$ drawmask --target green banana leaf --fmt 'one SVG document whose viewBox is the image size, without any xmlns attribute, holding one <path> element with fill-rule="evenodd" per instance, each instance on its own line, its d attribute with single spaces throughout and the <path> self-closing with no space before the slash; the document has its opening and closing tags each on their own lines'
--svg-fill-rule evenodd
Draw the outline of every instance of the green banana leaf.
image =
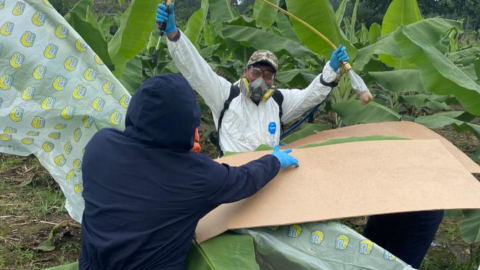
<svg viewBox="0 0 480 270">
<path fill-rule="evenodd" d="M 357 42 L 356 36 L 355 35 L 356 31 L 355 29 L 357 17 L 357 13 L 359 2 L 359 0 L 356 0 L 355 2 L 353 11 L 352 16 L 351 25 L 350 38 L 350 42 L 353 44 Z"/>
<path fill-rule="evenodd" d="M 95 52 L 100 58 L 103 62 L 110 70 L 114 70 L 115 68 L 110 57 L 108 53 L 108 46 L 100 30 L 84 20 L 75 13 L 70 13 L 70 23 L 75 30 L 81 35 L 84 40 Z"/>
<path fill-rule="evenodd" d="M 416 0 L 394 0 L 390 5 L 383 19 L 382 26 L 382 36 L 393 32 L 399 27 L 408 25 L 423 20 Z M 410 64 L 403 59 L 397 59 L 392 57 L 388 55 L 381 55 L 380 60 L 384 63 L 397 69 L 407 69 L 415 67 L 411 64 Z"/>
<path fill-rule="evenodd" d="M 279 57 L 286 53 L 287 53 L 295 57 L 302 58 L 309 56 L 315 56 L 312 52 L 301 44 L 286 38 L 284 38 L 257 28 L 234 25 L 224 25 L 222 33 L 225 38 L 243 44 L 248 45 L 256 49 L 266 49 L 271 51 Z"/>
<path fill-rule="evenodd" d="M 465 217 L 460 223 L 460 229 L 462 237 L 464 241 L 470 244 L 478 242 L 480 242 L 480 210 L 476 209 L 478 210 L 464 210 L 463 212 L 465 216 Z"/>
<path fill-rule="evenodd" d="M 463 120 L 469 120 L 472 118 L 462 119 L 466 112 L 458 111 L 452 111 L 454 112 L 438 113 L 433 115 L 427 116 L 422 116 L 415 119 L 415 123 L 416 122 L 425 126 L 432 129 L 440 128 L 449 125 L 453 125 L 457 132 L 462 132 L 467 130 L 473 133 L 476 137 L 480 139 L 480 125 L 473 124 Z"/>
<path fill-rule="evenodd" d="M 79 265 L 78 262 L 77 262 L 69 264 L 58 266 L 57 267 L 53 267 L 45 269 L 43 270 L 77 270 L 79 269 Z"/>
<path fill-rule="evenodd" d="M 272 26 L 276 18 L 278 11 L 274 9 L 260 1 L 256 1 L 254 5 L 254 18 L 256 22 L 257 27 L 261 27 L 262 29 L 266 29 Z M 266 0 L 269 2 L 273 4 L 278 6 L 280 1 L 281 0 Z"/>
<path fill-rule="evenodd" d="M 202 0 L 201 4 L 201 8 L 192 14 L 189 19 L 185 33 L 185 34 L 194 45 L 199 49 L 198 41 L 201 33 L 205 25 L 208 12 L 208 0 Z"/>
<path fill-rule="evenodd" d="M 131 59 L 127 64 L 121 79 L 119 80 L 126 89 L 132 94 L 136 92 L 136 91 L 140 86 L 143 80 L 142 71 L 142 62 L 140 58 L 138 57 L 134 57 L 136 58 Z"/>
<path fill-rule="evenodd" d="M 346 6 L 348 2 L 348 0 L 342 0 L 342 1 L 339 6 L 335 13 L 335 16 L 338 27 L 340 27 L 342 20 L 343 22 L 344 13 L 345 15 Z"/>
<path fill-rule="evenodd" d="M 336 103 L 332 105 L 332 110 L 336 112 L 341 118 L 344 124 L 349 125 L 353 125 L 363 123 L 368 123 L 388 121 L 398 121 L 402 118 L 400 115 L 387 107 L 379 104 L 375 102 L 372 102 L 368 105 L 363 105 L 360 101 L 356 100 L 349 100 Z"/>
<path fill-rule="evenodd" d="M 145 1 L 133 0 L 129 7 L 122 16 L 120 26 L 112 39 L 108 44 L 109 50 L 109 54 L 115 66 L 114 75 L 120 79 L 127 63 L 144 49 L 149 40 L 150 34 L 155 25 L 155 12 L 159 1 Z"/>
<path fill-rule="evenodd" d="M 377 42 L 381 35 L 381 27 L 379 24 L 375 23 L 374 23 L 370 26 L 369 33 L 369 44 L 373 44 Z"/>
<path fill-rule="evenodd" d="M 473 64 L 475 59 L 479 56 L 480 56 L 480 47 L 472 47 L 458 51 L 447 53 L 447 58 L 453 62 L 458 65 L 464 65 L 464 66 L 468 65 Z"/>
<path fill-rule="evenodd" d="M 277 27 L 280 32 L 282 36 L 296 42 L 300 42 L 300 41 L 296 35 L 292 25 L 287 16 L 282 13 L 278 12 L 277 14 L 276 23 Z"/>
<path fill-rule="evenodd" d="M 82 20 L 86 21 L 86 19 L 87 9 L 93 5 L 94 0 L 81 0 L 76 4 L 74 5 L 68 13 L 64 16 L 65 20 L 69 21 L 70 23 L 70 17 L 72 13 L 77 14 Z"/>
<path fill-rule="evenodd" d="M 187 261 L 187 270 L 227 270 L 260 269 L 255 259 L 255 254 L 253 240 L 250 235 L 236 235 L 225 233 L 200 244 L 193 243 L 190 249 Z"/>
<path fill-rule="evenodd" d="M 480 58 L 477 58 L 474 62 L 474 66 L 477 77 L 478 78 L 480 78 Z"/>
<path fill-rule="evenodd" d="M 395 33 L 395 37 L 406 60 L 413 64 L 419 66 L 422 83 L 426 90 L 441 95 L 454 95 L 460 102 L 464 106 L 465 110 L 475 115 L 480 115 L 480 86 L 449 60 L 435 47 L 438 35 L 441 35 L 445 26 L 438 24 L 447 22 L 446 20 L 438 21 L 432 18 L 425 27 L 419 23 L 406 27 Z"/>
<path fill-rule="evenodd" d="M 277 86 L 281 87 L 296 88 L 303 88 L 309 85 L 318 74 L 309 69 L 291 69 L 293 70 L 282 71 L 277 73 L 275 77 L 276 82 Z"/>
<path fill-rule="evenodd" d="M 210 25 L 212 30 L 218 35 L 222 35 L 221 27 L 223 22 L 229 21 L 234 19 L 239 16 L 238 12 L 230 7 L 231 0 L 209 0 L 210 12 Z M 212 43 L 208 45 L 213 45 Z"/>
<path fill-rule="evenodd" d="M 413 92 L 423 92 L 425 91 L 420 78 L 420 74 L 419 70 L 408 70 L 398 70 L 378 72 L 369 72 L 369 75 L 373 77 L 379 85 L 390 91 L 398 93 Z"/>
<path fill-rule="evenodd" d="M 398 58 L 402 58 L 402 55 L 394 37 L 394 32 L 385 36 L 380 37 L 376 43 L 370 45 L 358 50 L 358 54 L 353 65 L 354 70 L 359 71 L 363 70 L 363 69 L 370 61 L 373 56 L 377 54 L 389 55 Z"/>
<path fill-rule="evenodd" d="M 294 132 L 283 139 L 282 138 L 281 142 L 287 144 L 303 138 L 308 136 L 313 135 L 324 130 L 326 130 L 330 129 L 328 125 L 324 124 L 320 124 L 304 123 L 301 128 L 297 131 Z"/>
<path fill-rule="evenodd" d="M 286 0 L 288 11 L 303 20 L 328 38 L 336 46 L 340 45 L 345 45 L 351 61 L 357 56 L 357 50 L 349 41 L 344 38 L 338 25 L 336 19 L 332 6 L 328 0 L 311 0 L 307 2 L 295 0 Z M 293 19 L 291 19 L 295 32 L 303 44 L 315 53 L 329 59 L 334 49 L 326 42 L 315 34 L 309 29 Z"/>
<path fill-rule="evenodd" d="M 392 140 L 411 140 L 407 138 L 397 137 L 386 136 L 374 135 L 376 136 L 356 137 L 342 138 L 329 140 L 321 143 L 309 144 L 298 148 L 301 148 L 299 149 L 317 147 L 329 145 L 340 144 L 354 142 L 371 141 Z"/>
</svg>

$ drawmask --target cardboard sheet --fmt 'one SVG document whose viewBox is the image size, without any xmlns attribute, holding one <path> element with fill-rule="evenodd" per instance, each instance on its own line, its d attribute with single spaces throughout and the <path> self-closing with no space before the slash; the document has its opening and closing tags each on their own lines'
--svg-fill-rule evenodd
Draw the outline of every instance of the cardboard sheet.
<svg viewBox="0 0 480 270">
<path fill-rule="evenodd" d="M 220 234 L 229 229 L 236 229 L 291 224 L 377 214 L 438 209 L 467 209 L 480 208 L 480 184 L 438 140 L 411 140 L 407 141 L 387 141 L 359 142 L 293 150 L 292 155 L 299 159 L 300 167 L 283 170 L 270 183 L 254 196 L 235 203 L 221 205 L 199 221 L 196 231 L 196 240 L 201 242 Z M 240 154 L 220 159 L 217 161 L 237 166 L 272 152 L 265 151 Z"/>
<path fill-rule="evenodd" d="M 449 152 L 458 159 L 469 172 L 474 173 L 480 173 L 480 166 L 473 161 L 460 150 L 447 140 L 440 135 L 420 124 L 413 122 L 401 121 L 395 122 L 385 122 L 366 124 L 357 125 L 336 129 L 323 131 L 291 143 L 287 145 L 288 147 L 295 148 L 308 144 L 317 143 L 333 139 L 341 138 L 373 136 L 373 135 L 390 136 L 421 140 L 428 140 L 435 139 L 440 140 Z"/>
</svg>

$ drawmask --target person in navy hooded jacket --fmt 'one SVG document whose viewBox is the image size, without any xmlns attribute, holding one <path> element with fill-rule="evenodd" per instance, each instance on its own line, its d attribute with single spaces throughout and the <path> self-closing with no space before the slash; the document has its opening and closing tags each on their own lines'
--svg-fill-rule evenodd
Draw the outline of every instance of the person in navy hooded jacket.
<svg viewBox="0 0 480 270">
<path fill-rule="evenodd" d="M 205 155 L 192 152 L 195 132 L 200 123 L 201 112 L 192 89 L 185 79 L 178 75 L 164 75 L 148 79 L 133 96 L 126 114 L 126 127 L 123 132 L 113 129 L 104 129 L 96 133 L 87 145 L 83 161 L 83 168 L 85 209 L 82 222 L 82 247 L 79 261 L 80 269 L 97 270 L 144 269 L 185 270 L 187 256 L 197 223 L 204 216 L 220 204 L 234 202 L 253 195 L 274 178 L 280 169 L 294 165 L 298 167 L 298 161 L 288 154 L 291 150 L 280 151 L 277 146 L 272 153 L 242 166 L 234 167 L 217 163 Z"/>
</svg>

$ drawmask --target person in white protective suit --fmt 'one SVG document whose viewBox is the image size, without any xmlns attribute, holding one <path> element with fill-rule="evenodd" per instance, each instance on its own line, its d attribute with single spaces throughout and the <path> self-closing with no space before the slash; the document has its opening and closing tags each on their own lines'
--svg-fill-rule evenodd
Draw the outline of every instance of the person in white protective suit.
<svg viewBox="0 0 480 270">
<path fill-rule="evenodd" d="M 156 23 L 166 22 L 167 43 L 171 55 L 177 67 L 190 84 L 202 97 L 211 110 L 218 133 L 216 144 L 220 146 L 221 152 L 247 152 L 252 151 L 262 144 L 273 146 L 279 144 L 282 124 L 286 124 L 296 119 L 308 110 L 326 99 L 332 89 L 336 85 L 337 71 L 342 62 L 349 60 L 345 47 L 341 46 L 333 53 L 331 59 L 325 66 L 322 73 L 317 76 L 308 87 L 302 90 L 296 89 L 278 89 L 274 88 L 275 75 L 278 69 L 278 58 L 272 53 L 265 50 L 256 51 L 250 58 L 244 70 L 243 78 L 233 84 L 214 72 L 187 38 L 175 27 L 175 17 L 172 3 L 167 14 L 165 5 L 158 5 Z M 231 92 L 233 97 L 230 102 Z"/>
</svg>

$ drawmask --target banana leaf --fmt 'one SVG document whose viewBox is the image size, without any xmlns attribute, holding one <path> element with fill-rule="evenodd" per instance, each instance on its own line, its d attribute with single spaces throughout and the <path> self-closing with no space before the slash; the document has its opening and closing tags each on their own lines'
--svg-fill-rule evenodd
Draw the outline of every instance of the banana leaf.
<svg viewBox="0 0 480 270">
<path fill-rule="evenodd" d="M 292 25 L 286 16 L 282 13 L 278 12 L 277 14 L 276 23 L 278 29 L 283 37 L 287 38 L 293 41 L 300 42 L 300 41 L 296 35 Z"/>
<path fill-rule="evenodd" d="M 66 20 L 70 22 L 70 17 L 72 13 L 76 14 L 78 16 L 83 20 L 86 20 L 86 16 L 88 7 L 94 6 L 93 5 L 94 0 L 81 0 L 71 8 L 71 10 L 64 16 L 65 20 Z"/>
<path fill-rule="evenodd" d="M 109 54 L 115 66 L 114 75 L 118 78 L 122 77 L 126 64 L 144 49 L 149 40 L 151 31 L 155 26 L 155 11 L 159 1 L 142 1 L 134 0 L 123 14 L 121 18 L 120 26 L 116 33 L 108 45 L 109 49 Z"/>
<path fill-rule="evenodd" d="M 425 91 L 420 78 L 420 74 L 419 70 L 408 70 L 398 70 L 378 72 L 369 72 L 369 75 L 373 77 L 379 85 L 390 91 L 397 93 L 413 92 L 423 92 Z"/>
<path fill-rule="evenodd" d="M 363 105 L 360 101 L 356 100 L 349 100 L 336 103 L 332 105 L 332 110 L 336 112 L 341 118 L 344 124 L 349 125 L 353 125 L 363 123 L 368 123 L 388 121 L 398 121 L 402 118 L 400 115 L 387 107 L 379 104 L 375 102 L 372 102 L 368 105 Z"/>
<path fill-rule="evenodd" d="M 342 1 L 339 6 L 335 13 L 336 22 L 337 22 L 339 28 L 340 26 L 342 21 L 345 13 L 346 7 L 348 0 L 342 0 Z"/>
<path fill-rule="evenodd" d="M 286 0 L 288 11 L 303 20 L 328 38 L 335 46 L 342 45 L 346 46 L 350 59 L 353 60 L 357 54 L 357 50 L 342 34 L 336 20 L 335 14 L 329 0 L 312 0 L 307 2 L 295 0 Z M 315 34 L 309 29 L 298 22 L 291 19 L 295 32 L 303 44 L 315 53 L 328 59 L 329 59 L 334 49 L 326 42 Z"/>
<path fill-rule="evenodd" d="M 385 136 L 376 135 L 378 136 L 355 137 L 343 138 L 334 139 L 330 140 L 320 143 L 309 144 L 298 148 L 301 148 L 299 149 L 317 147 L 329 145 L 348 143 L 353 142 L 372 141 L 393 140 L 409 140 L 411 139 L 399 137 Z"/>
<path fill-rule="evenodd" d="M 193 243 L 190 249 L 187 261 L 187 270 L 237 270 L 250 269 L 254 270 L 259 268 L 258 264 L 256 263 L 255 256 L 254 246 L 252 237 L 248 235 L 236 235 L 225 233 L 200 244 Z"/>
<path fill-rule="evenodd" d="M 281 142 L 287 144 L 303 138 L 311 135 L 315 134 L 324 130 L 328 130 L 329 126 L 325 124 L 318 124 L 304 123 L 301 128 L 298 131 L 294 132 L 283 139 L 282 140 Z"/>
<path fill-rule="evenodd" d="M 276 18 L 277 13 L 278 13 L 276 9 L 274 9 L 260 1 L 256 1 L 254 5 L 254 18 L 256 22 L 257 27 L 261 27 L 262 29 L 266 29 L 272 26 Z M 280 1 L 281 0 L 266 0 L 273 4 L 278 6 Z"/>
<path fill-rule="evenodd" d="M 480 242 L 480 210 L 476 209 L 478 210 L 464 210 L 463 212 L 465 216 L 465 217 L 460 223 L 460 229 L 462 237 L 464 241 L 470 244 L 478 242 Z"/>
<path fill-rule="evenodd" d="M 231 0 L 209 0 L 210 14 L 210 25 L 212 30 L 218 35 L 222 35 L 221 27 L 223 22 L 229 21 L 234 19 L 239 16 L 238 12 L 230 7 Z M 213 45 L 212 43 L 208 45 Z"/>
<path fill-rule="evenodd" d="M 318 74 L 314 73 L 312 70 L 306 69 L 293 69 L 291 70 L 283 71 L 277 73 L 275 78 L 277 86 L 281 87 L 298 88 L 303 88 L 309 85 Z"/>
<path fill-rule="evenodd" d="M 407 61 L 419 67 L 422 83 L 426 90 L 441 95 L 454 95 L 460 102 L 464 106 L 465 110 L 475 115 L 480 115 L 480 86 L 473 80 L 443 55 L 435 46 L 439 34 L 440 36 L 445 27 L 444 23 L 449 24 L 447 20 L 438 21 L 437 19 L 430 19 L 427 25 L 418 23 L 406 27 L 395 33 L 395 38 L 400 46 L 400 50 Z"/>
<path fill-rule="evenodd" d="M 356 36 L 355 35 L 356 31 L 355 26 L 356 28 L 357 13 L 359 2 L 359 0 L 356 0 L 355 2 L 353 11 L 352 16 L 351 25 L 350 38 L 350 42 L 353 44 L 357 42 Z"/>
<path fill-rule="evenodd" d="M 423 20 L 416 0 L 394 0 L 390 5 L 383 19 L 382 26 L 382 36 L 395 31 L 399 27 L 408 25 Z M 384 63 L 393 67 L 397 69 L 406 69 L 413 68 L 415 65 L 410 64 L 403 59 L 399 59 L 393 58 L 388 55 L 381 55 L 380 60 Z"/>
<path fill-rule="evenodd" d="M 374 23 L 370 26 L 369 33 L 369 44 L 373 44 L 377 42 L 381 35 L 381 27 L 379 24 L 375 23 Z"/>
<path fill-rule="evenodd" d="M 189 19 L 187 24 L 187 28 L 186 29 L 185 34 L 194 45 L 199 49 L 198 41 L 205 24 L 208 12 L 208 0 L 202 0 L 201 4 L 201 8 L 192 14 Z"/>
</svg>

